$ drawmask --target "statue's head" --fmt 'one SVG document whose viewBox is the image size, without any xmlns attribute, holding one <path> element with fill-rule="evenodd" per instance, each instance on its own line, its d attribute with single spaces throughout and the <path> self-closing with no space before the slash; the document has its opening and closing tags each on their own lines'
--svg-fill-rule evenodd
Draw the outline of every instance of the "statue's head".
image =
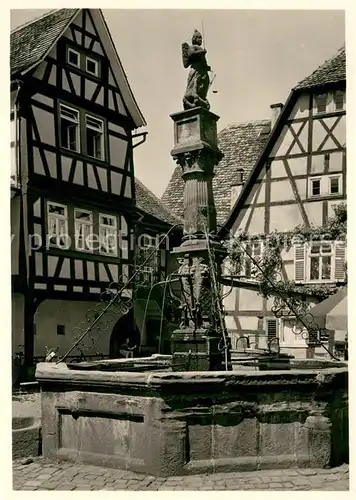
<svg viewBox="0 0 356 500">
<path fill-rule="evenodd" d="M 201 33 L 197 30 L 195 30 L 192 37 L 192 44 L 195 45 L 202 45 L 202 37 Z"/>
</svg>

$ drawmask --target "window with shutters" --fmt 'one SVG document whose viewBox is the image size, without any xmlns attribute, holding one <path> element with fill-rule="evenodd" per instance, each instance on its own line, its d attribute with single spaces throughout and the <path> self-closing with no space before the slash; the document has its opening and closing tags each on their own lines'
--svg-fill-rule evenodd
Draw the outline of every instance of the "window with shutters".
<svg viewBox="0 0 356 500">
<path fill-rule="evenodd" d="M 298 244 L 294 246 L 295 256 L 294 266 L 295 270 L 295 283 L 318 283 L 338 281 L 345 281 L 346 244 L 342 241 L 330 242 L 324 242 L 316 241 L 306 244 Z"/>
<path fill-rule="evenodd" d="M 345 91 L 339 90 L 327 93 L 319 94 L 314 96 L 314 109 L 316 114 L 323 113 L 332 113 L 336 111 L 342 111 L 345 109 L 346 95 Z"/>
<path fill-rule="evenodd" d="M 266 318 L 266 326 L 267 340 L 270 341 L 275 338 L 279 338 L 279 323 L 278 319 L 274 318 Z"/>
</svg>

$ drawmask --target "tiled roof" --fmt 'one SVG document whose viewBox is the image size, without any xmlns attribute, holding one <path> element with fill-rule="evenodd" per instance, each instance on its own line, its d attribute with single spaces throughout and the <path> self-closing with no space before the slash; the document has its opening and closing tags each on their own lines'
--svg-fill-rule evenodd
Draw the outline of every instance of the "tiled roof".
<svg viewBox="0 0 356 500">
<path fill-rule="evenodd" d="M 153 194 L 141 181 L 135 178 L 136 204 L 137 208 L 163 222 L 173 225 L 178 223 L 182 223 L 181 219 L 172 213 L 170 211 L 161 201 L 158 197 Z"/>
<path fill-rule="evenodd" d="M 40 60 L 51 47 L 58 37 L 70 22 L 79 9 L 59 9 L 51 12 L 31 22 L 19 27 L 12 32 L 10 36 L 10 61 L 11 75 L 24 71 Z"/>
<path fill-rule="evenodd" d="M 345 47 L 342 47 L 334 56 L 325 62 L 314 71 L 311 75 L 299 82 L 295 89 L 302 89 L 336 82 L 346 80 L 346 58 Z"/>
<path fill-rule="evenodd" d="M 213 180 L 213 189 L 215 202 L 217 213 L 217 221 L 219 225 L 224 223 L 230 212 L 231 187 L 237 184 L 238 174 L 239 169 L 243 169 L 245 180 L 253 167 L 268 139 L 271 126 L 270 120 L 263 120 L 230 125 L 222 130 L 218 135 L 218 141 L 219 147 L 224 154 L 223 158 L 215 169 L 215 176 Z M 169 183 L 162 197 L 163 203 L 174 213 L 179 217 L 183 217 L 183 197 L 184 185 L 181 175 L 181 169 L 178 165 L 174 171 Z"/>
</svg>

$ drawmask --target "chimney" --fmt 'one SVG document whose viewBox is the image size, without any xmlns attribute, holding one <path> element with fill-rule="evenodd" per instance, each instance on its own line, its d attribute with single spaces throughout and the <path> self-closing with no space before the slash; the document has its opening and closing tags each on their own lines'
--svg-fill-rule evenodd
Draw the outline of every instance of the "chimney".
<svg viewBox="0 0 356 500">
<path fill-rule="evenodd" d="M 271 110 L 272 109 L 271 128 L 272 130 L 279 116 L 284 105 L 281 103 L 277 103 L 275 104 L 270 105 Z"/>
</svg>

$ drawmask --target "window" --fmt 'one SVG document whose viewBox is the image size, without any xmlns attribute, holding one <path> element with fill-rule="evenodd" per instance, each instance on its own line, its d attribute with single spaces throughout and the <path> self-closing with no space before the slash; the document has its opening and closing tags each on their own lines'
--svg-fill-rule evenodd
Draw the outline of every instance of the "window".
<svg viewBox="0 0 356 500">
<path fill-rule="evenodd" d="M 321 281 L 330 280 L 332 275 L 331 273 L 332 257 L 332 247 L 331 243 L 312 243 L 309 248 L 309 275 L 308 277 L 309 281 Z"/>
<path fill-rule="evenodd" d="M 243 273 L 245 278 L 250 279 L 255 278 L 257 273 L 258 273 L 258 269 L 250 257 L 251 256 L 256 262 L 260 261 L 262 257 L 263 247 L 263 242 L 259 241 L 255 241 L 246 245 L 246 249 L 247 253 L 245 255 L 245 261 Z"/>
<path fill-rule="evenodd" d="M 92 157 L 99 159 L 104 159 L 103 136 L 103 121 L 87 115 L 86 118 L 86 138 L 87 154 Z"/>
<path fill-rule="evenodd" d="M 238 170 L 237 172 L 236 179 L 236 183 L 237 185 L 242 184 L 243 184 L 244 180 L 244 171 L 242 170 Z"/>
<path fill-rule="evenodd" d="M 334 94 L 334 101 L 335 111 L 342 110 L 344 109 L 345 93 L 341 91 L 335 91 Z"/>
<path fill-rule="evenodd" d="M 151 236 L 147 235 L 141 235 L 138 246 L 139 260 L 138 265 L 143 266 L 142 270 L 140 274 L 140 280 L 142 284 L 151 285 L 154 283 L 156 275 L 158 260 L 158 251 L 154 251 L 156 246 L 155 238 Z"/>
<path fill-rule="evenodd" d="M 338 195 L 342 194 L 342 182 L 341 184 L 342 177 L 342 173 L 337 175 L 326 176 L 315 178 L 317 177 L 313 177 L 309 179 L 309 196 L 312 197 L 321 196 Z"/>
<path fill-rule="evenodd" d="M 67 59 L 68 63 L 79 68 L 80 66 L 80 53 L 76 51 L 71 48 L 68 48 L 67 53 Z"/>
<path fill-rule="evenodd" d="M 304 283 L 327 282 L 338 281 L 343 282 L 345 278 L 346 247 L 345 242 L 340 241 L 330 242 L 324 242 L 315 241 L 315 242 L 304 244 L 295 244 L 295 259 L 294 263 L 295 269 L 295 281 L 298 283 Z"/>
<path fill-rule="evenodd" d="M 67 208 L 66 206 L 51 202 L 48 202 L 47 206 L 48 222 L 48 232 L 49 244 L 52 246 L 57 246 L 61 248 L 67 248 L 68 242 L 68 229 Z"/>
<path fill-rule="evenodd" d="M 92 236 L 93 232 L 92 213 L 86 210 L 74 209 L 75 227 L 75 248 L 80 251 L 91 252 L 93 251 L 93 238 Z"/>
<path fill-rule="evenodd" d="M 116 217 L 108 215 L 103 214 L 99 214 L 99 249 L 100 253 L 113 256 L 117 256 L 117 221 Z"/>
<path fill-rule="evenodd" d="M 315 96 L 315 100 L 316 110 L 317 113 L 322 113 L 326 112 L 328 94 L 320 94 Z"/>
<path fill-rule="evenodd" d="M 79 152 L 79 111 L 68 107 L 60 103 L 60 132 L 61 146 L 72 151 L 76 151 Z"/>
<path fill-rule="evenodd" d="M 337 91 L 316 95 L 314 97 L 314 106 L 316 113 L 323 113 L 327 112 L 331 113 L 337 111 L 342 111 L 345 107 L 345 99 L 346 95 L 344 91 L 337 90 Z"/>
<path fill-rule="evenodd" d="M 86 59 L 86 70 L 87 72 L 96 76 L 98 76 L 98 61 L 95 60 L 88 57 Z"/>
<path fill-rule="evenodd" d="M 340 187 L 339 185 L 340 181 L 340 177 L 338 176 L 334 177 L 330 177 L 329 179 L 330 183 L 330 188 L 329 190 L 330 194 L 339 194 L 340 192 Z"/>
<path fill-rule="evenodd" d="M 311 182 L 311 187 L 312 187 L 311 191 L 311 195 L 314 196 L 319 196 L 321 193 L 320 185 L 321 181 L 320 179 L 312 179 Z"/>
<path fill-rule="evenodd" d="M 65 335 L 65 325 L 57 325 L 57 335 Z"/>
</svg>

